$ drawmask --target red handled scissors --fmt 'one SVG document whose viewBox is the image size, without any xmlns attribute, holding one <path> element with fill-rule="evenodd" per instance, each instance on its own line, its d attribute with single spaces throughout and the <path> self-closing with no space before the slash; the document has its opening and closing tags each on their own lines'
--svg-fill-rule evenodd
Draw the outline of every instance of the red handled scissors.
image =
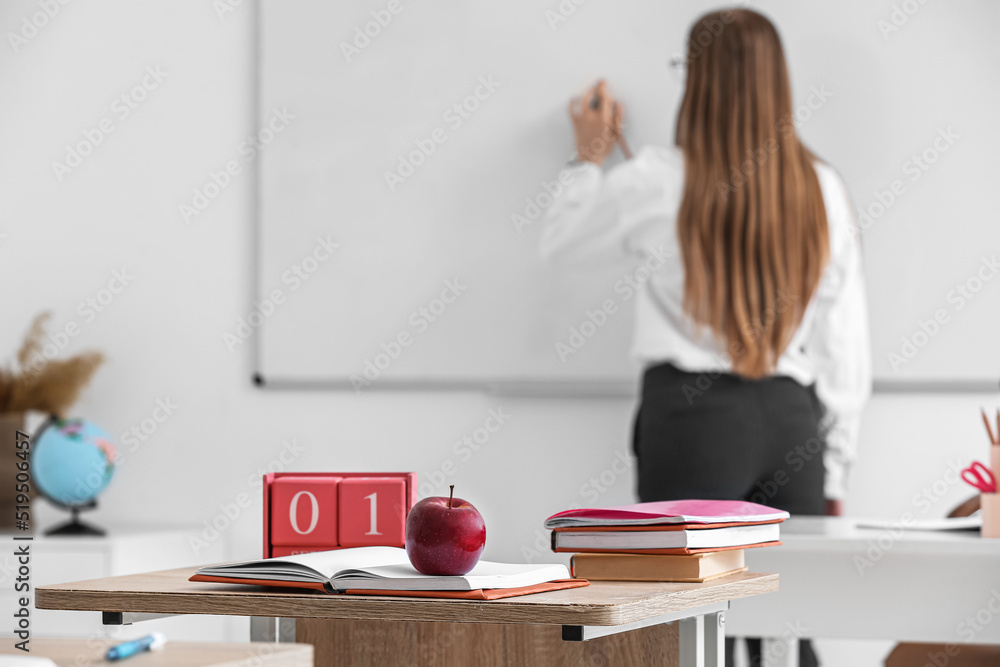
<svg viewBox="0 0 1000 667">
<path fill-rule="evenodd" d="M 994 493 L 998 490 L 995 475 L 984 465 L 978 461 L 974 461 L 971 465 L 961 471 L 961 478 L 967 483 L 984 493 Z"/>
</svg>

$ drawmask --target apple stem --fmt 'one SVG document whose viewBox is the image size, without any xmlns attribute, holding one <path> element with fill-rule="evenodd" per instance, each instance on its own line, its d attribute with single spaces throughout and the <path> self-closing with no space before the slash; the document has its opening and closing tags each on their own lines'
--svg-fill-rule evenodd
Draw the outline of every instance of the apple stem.
<svg viewBox="0 0 1000 667">
<path fill-rule="evenodd" d="M 448 504 L 448 508 L 451 509 L 452 507 L 452 502 L 454 490 L 454 485 L 450 485 L 450 492 Z"/>
</svg>

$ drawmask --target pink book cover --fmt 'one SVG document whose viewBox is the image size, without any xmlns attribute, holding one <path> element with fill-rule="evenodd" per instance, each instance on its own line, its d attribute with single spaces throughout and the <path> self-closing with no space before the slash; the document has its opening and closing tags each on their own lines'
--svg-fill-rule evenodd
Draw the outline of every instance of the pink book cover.
<svg viewBox="0 0 1000 667">
<path fill-rule="evenodd" d="M 753 523 L 782 521 L 790 516 L 787 512 L 756 503 L 732 500 L 707 500 L 692 499 L 688 500 L 663 501 L 601 508 L 583 508 L 564 511 L 553 515 L 546 520 L 545 527 L 549 529 L 568 527 L 696 523 Z"/>
</svg>

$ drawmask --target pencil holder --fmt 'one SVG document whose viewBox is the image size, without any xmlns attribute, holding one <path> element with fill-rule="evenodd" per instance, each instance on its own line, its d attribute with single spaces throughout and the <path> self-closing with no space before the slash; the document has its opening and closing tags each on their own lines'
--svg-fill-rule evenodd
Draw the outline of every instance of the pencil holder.
<svg viewBox="0 0 1000 667">
<path fill-rule="evenodd" d="M 983 522 L 981 532 L 982 537 L 987 538 L 1000 538 L 1000 494 L 996 493 L 983 493 L 981 496 L 981 505 Z"/>
<path fill-rule="evenodd" d="M 1000 474 L 1000 445 L 992 445 L 990 448 L 990 470 L 996 475 Z"/>
</svg>

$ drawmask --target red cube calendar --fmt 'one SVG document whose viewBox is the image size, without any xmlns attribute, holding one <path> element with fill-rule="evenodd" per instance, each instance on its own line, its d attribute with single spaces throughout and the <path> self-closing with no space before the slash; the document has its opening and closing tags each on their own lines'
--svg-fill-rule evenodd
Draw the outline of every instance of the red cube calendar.
<svg viewBox="0 0 1000 667">
<path fill-rule="evenodd" d="M 263 476 L 263 557 L 277 557 L 345 547 L 375 545 L 404 546 L 405 517 L 416 500 L 416 473 L 349 472 L 345 473 L 273 473 Z"/>
<path fill-rule="evenodd" d="M 407 511 L 405 480 L 396 478 L 376 477 L 358 477 L 344 480 L 339 486 L 340 501 L 339 524 L 339 546 L 350 547 L 383 545 L 404 547 L 405 520 Z"/>
</svg>

